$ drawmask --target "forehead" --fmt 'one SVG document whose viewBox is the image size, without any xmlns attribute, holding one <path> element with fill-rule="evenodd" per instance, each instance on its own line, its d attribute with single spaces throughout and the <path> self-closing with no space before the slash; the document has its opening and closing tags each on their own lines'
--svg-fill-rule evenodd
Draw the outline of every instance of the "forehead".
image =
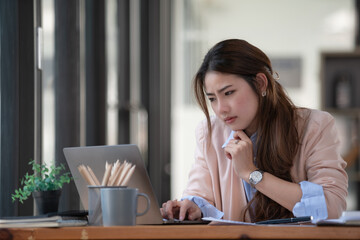
<svg viewBox="0 0 360 240">
<path fill-rule="evenodd" d="M 233 74 L 230 74 L 217 72 L 211 71 L 213 72 L 209 72 L 205 75 L 204 86 L 207 91 L 215 91 L 227 85 L 238 85 L 246 83 L 246 82 L 243 78 Z"/>
</svg>

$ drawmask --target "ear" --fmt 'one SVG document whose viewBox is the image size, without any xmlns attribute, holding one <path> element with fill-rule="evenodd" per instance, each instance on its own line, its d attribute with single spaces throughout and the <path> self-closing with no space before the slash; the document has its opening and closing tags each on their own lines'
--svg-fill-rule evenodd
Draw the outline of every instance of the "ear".
<svg viewBox="0 0 360 240">
<path fill-rule="evenodd" d="M 268 84 L 268 80 L 265 74 L 263 73 L 260 73 L 256 74 L 256 79 L 258 83 L 259 89 L 261 93 L 265 91 L 266 91 Z"/>
</svg>

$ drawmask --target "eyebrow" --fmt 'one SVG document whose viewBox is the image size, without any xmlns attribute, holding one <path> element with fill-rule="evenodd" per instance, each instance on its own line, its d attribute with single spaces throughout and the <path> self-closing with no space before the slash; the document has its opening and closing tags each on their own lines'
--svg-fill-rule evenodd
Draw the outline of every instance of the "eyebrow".
<svg viewBox="0 0 360 240">
<path fill-rule="evenodd" d="M 222 88 L 216 91 L 219 93 L 223 92 L 225 90 L 230 87 L 232 87 L 232 85 L 229 85 L 225 86 Z M 216 95 L 214 93 L 210 93 L 206 92 L 205 94 L 208 96 L 212 95 Z"/>
</svg>

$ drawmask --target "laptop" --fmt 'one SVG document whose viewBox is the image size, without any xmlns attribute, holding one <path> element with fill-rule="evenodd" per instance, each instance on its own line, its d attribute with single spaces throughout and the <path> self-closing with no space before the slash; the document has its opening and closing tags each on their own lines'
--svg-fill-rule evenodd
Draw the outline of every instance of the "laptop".
<svg viewBox="0 0 360 240">
<path fill-rule="evenodd" d="M 76 187 L 78 191 L 83 208 L 87 210 L 88 208 L 88 189 L 86 181 L 82 177 L 77 167 L 82 164 L 90 167 L 100 182 L 104 175 L 106 161 L 111 164 L 116 162 L 118 159 L 122 164 L 125 160 L 133 165 L 136 165 L 134 174 L 132 176 L 127 187 L 136 188 L 140 191 L 138 192 L 147 194 L 150 200 L 150 208 L 146 214 L 137 217 L 136 224 L 162 224 L 166 223 L 171 224 L 184 223 L 188 224 L 197 223 L 204 223 L 201 221 L 164 221 L 160 212 L 160 207 L 152 186 L 143 160 L 137 145 L 129 144 L 122 145 L 97 146 L 77 147 L 70 147 L 62 149 L 74 180 Z M 138 212 L 143 212 L 148 204 L 144 198 L 140 197 L 138 200 Z"/>
</svg>

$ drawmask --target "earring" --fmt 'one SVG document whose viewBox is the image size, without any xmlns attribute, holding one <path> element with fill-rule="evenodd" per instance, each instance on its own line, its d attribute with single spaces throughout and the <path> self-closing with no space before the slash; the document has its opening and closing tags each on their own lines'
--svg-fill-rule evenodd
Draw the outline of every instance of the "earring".
<svg viewBox="0 0 360 240">
<path fill-rule="evenodd" d="M 267 93 L 266 92 L 265 90 L 263 93 L 262 91 L 262 97 L 265 97 Z"/>
<path fill-rule="evenodd" d="M 277 82 L 280 78 L 279 74 L 277 73 L 279 72 L 274 72 L 276 76 L 274 78 Z"/>
</svg>

